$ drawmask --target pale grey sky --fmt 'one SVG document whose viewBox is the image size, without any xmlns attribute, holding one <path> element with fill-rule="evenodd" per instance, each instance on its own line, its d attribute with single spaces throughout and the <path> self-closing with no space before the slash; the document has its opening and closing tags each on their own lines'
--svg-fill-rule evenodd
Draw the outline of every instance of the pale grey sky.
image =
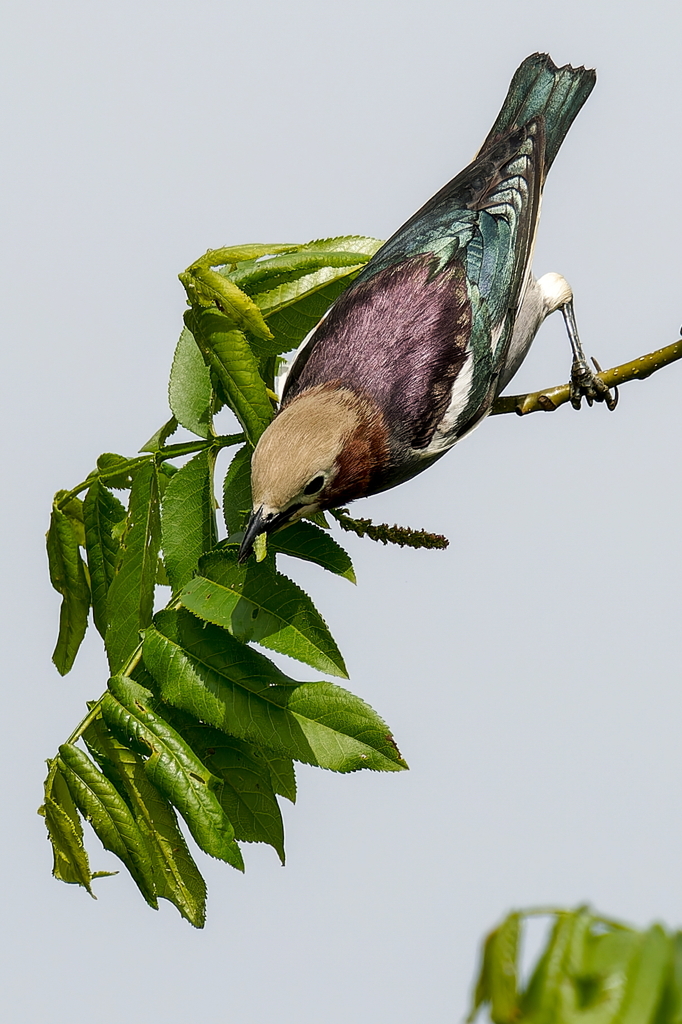
<svg viewBox="0 0 682 1024">
<path fill-rule="evenodd" d="M 598 69 L 598 83 L 558 156 L 546 189 L 535 267 L 564 273 L 573 285 L 585 348 L 607 366 L 676 340 L 682 320 L 680 179 L 682 86 L 679 6 L 658 0 L 534 2 L 230 2 L 6 2 L 0 71 L 3 81 L 4 395 L 3 758 L 3 997 L 7 1024 L 228 1020 L 242 1023 L 449 1022 L 464 1015 L 480 937 L 512 906 L 587 902 L 633 923 L 682 923 L 682 696 L 679 641 L 682 365 L 622 388 L 620 407 L 492 419 L 428 472 L 405 486 L 355 506 L 359 514 L 443 532 L 452 539 L 448 552 L 402 552 L 350 540 L 359 588 L 300 565 L 293 570 L 328 620 L 351 669 L 350 687 L 386 717 L 412 770 L 403 774 L 342 776 L 301 768 L 299 803 L 286 809 L 288 865 L 282 870 L 270 849 L 246 847 L 246 876 L 201 857 L 210 888 L 208 925 L 197 934 L 166 904 L 154 915 L 125 874 L 98 883 L 99 901 L 53 880 L 39 805 L 44 764 L 106 682 L 103 658 L 93 632 L 72 674 L 62 681 L 50 664 L 59 601 L 48 585 L 43 540 L 52 492 L 81 480 L 102 450 L 133 454 L 167 415 L 165 383 L 185 301 L 176 274 L 207 248 L 246 241 L 287 241 L 354 232 L 386 237 L 468 161 L 488 131 L 517 64 L 533 50 Z M 568 375 L 568 347 L 560 320 L 545 325 L 512 390 L 558 383 Z M 93 836 L 89 841 L 95 867 L 116 866 Z"/>
</svg>

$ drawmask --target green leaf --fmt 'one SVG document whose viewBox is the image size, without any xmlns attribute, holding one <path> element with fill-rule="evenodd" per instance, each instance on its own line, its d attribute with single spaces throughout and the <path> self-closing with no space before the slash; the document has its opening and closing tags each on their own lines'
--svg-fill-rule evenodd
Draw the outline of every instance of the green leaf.
<svg viewBox="0 0 682 1024">
<path fill-rule="evenodd" d="M 158 908 L 153 877 L 150 853 L 145 840 L 127 804 L 112 784 L 77 746 L 68 743 L 59 746 L 60 765 L 75 804 L 92 826 L 105 848 L 115 854 L 126 866 L 148 904 L 154 909 Z"/>
<path fill-rule="evenodd" d="M 296 349 L 319 322 L 332 304 L 349 286 L 362 268 L 358 268 L 332 282 L 311 291 L 306 291 L 298 298 L 279 310 L 268 313 L 267 322 L 273 333 L 277 352 L 282 353 Z"/>
<path fill-rule="evenodd" d="M 85 533 L 83 513 L 83 502 L 80 498 L 73 496 L 65 500 L 65 497 L 69 492 L 60 489 L 55 495 L 53 502 L 69 520 L 80 547 L 85 547 Z"/>
<path fill-rule="evenodd" d="M 235 330 L 227 317 L 213 309 L 203 309 L 196 307 L 185 313 L 185 323 L 192 333 L 207 364 L 214 372 L 222 387 L 230 407 L 239 420 L 250 443 L 254 446 L 273 417 L 273 408 L 258 370 L 258 364 L 245 336 L 241 331 Z"/>
<path fill-rule="evenodd" d="M 115 489 L 128 489 L 132 486 L 133 476 L 137 469 L 149 461 L 147 456 L 134 459 L 128 459 L 123 456 L 113 453 L 104 453 L 97 459 L 97 469 L 102 480 Z"/>
<path fill-rule="evenodd" d="M 264 320 L 261 312 L 252 299 L 228 278 L 208 267 L 195 265 L 179 277 L 185 287 L 192 306 L 215 303 L 229 321 L 231 326 L 250 332 L 258 338 L 267 340 L 273 337 Z"/>
<path fill-rule="evenodd" d="M 370 257 L 363 254 L 344 252 L 325 252 L 303 248 L 293 253 L 258 260 L 247 265 L 238 266 L 234 271 L 229 272 L 229 279 L 250 295 L 261 308 L 266 295 L 271 295 L 274 290 L 297 281 L 304 277 L 310 278 L 325 270 L 330 271 L 332 276 L 339 276 L 335 271 L 340 271 L 345 274 L 367 262 Z"/>
<path fill-rule="evenodd" d="M 519 915 L 513 912 L 493 934 L 489 950 L 490 961 L 489 968 L 489 977 L 491 1010 L 490 1015 L 494 1024 L 515 1024 L 520 1014 L 518 1001 L 517 980 L 517 965 L 519 938 Z"/>
<path fill-rule="evenodd" d="M 146 838 L 152 861 L 154 884 L 159 897 L 173 903 L 182 915 L 195 927 L 202 928 L 205 922 L 206 886 L 181 832 L 173 809 L 147 777 L 142 759 L 113 736 L 102 719 L 98 718 L 91 722 L 84 734 L 84 740 L 104 773 L 127 799 L 139 828 Z"/>
<path fill-rule="evenodd" d="M 466 1024 L 473 1024 L 481 1007 L 490 1002 L 491 998 L 490 971 L 491 959 L 496 932 L 494 931 L 486 936 L 483 945 L 480 958 L 480 964 L 472 1001 L 471 1009 L 466 1019 Z"/>
<path fill-rule="evenodd" d="M 149 461 L 136 473 L 132 488 L 125 533 L 122 540 L 119 566 L 110 586 L 108 598 L 108 613 L 109 623 L 106 635 L 106 646 L 112 673 L 118 671 L 132 654 L 139 643 L 139 631 L 151 622 L 160 537 L 158 484 L 155 465 Z"/>
<path fill-rule="evenodd" d="M 671 948 L 671 959 L 662 1002 L 655 1019 L 656 1024 L 682 1024 L 682 933 L 678 932 L 670 938 Z"/>
<path fill-rule="evenodd" d="M 603 924 L 593 917 L 589 917 L 589 932 L 581 927 L 581 916 L 584 922 L 586 914 L 576 915 L 572 938 L 568 945 L 563 967 L 566 977 L 559 980 L 557 1005 L 560 1016 L 575 1019 L 583 1008 L 591 1014 L 590 1024 L 611 1024 L 620 1019 L 633 965 L 637 958 L 642 936 L 629 929 L 603 930 Z M 582 956 L 576 955 L 575 941 L 576 936 L 582 946 Z M 595 932 L 595 925 L 599 925 L 600 930 Z"/>
<path fill-rule="evenodd" d="M 199 266 L 217 267 L 227 265 L 234 265 L 243 261 L 250 261 L 266 255 L 272 255 L 284 252 L 294 251 L 299 248 L 299 244 L 288 244 L 276 243 L 272 244 L 255 243 L 226 247 L 208 251 L 191 265 L 190 269 Z"/>
<path fill-rule="evenodd" d="M 144 763 L 144 769 L 148 778 L 178 810 L 185 820 L 195 840 L 206 853 L 243 870 L 243 859 L 234 838 L 234 830 L 223 810 L 214 791 L 221 782 L 209 772 L 177 732 L 151 709 L 152 693 L 125 677 L 115 676 L 109 682 L 110 691 L 102 700 L 102 718 L 121 742 L 148 756 Z"/>
<path fill-rule="evenodd" d="M 126 511 L 115 495 L 96 477 L 88 490 L 84 503 L 85 538 L 92 594 L 93 618 L 97 629 L 104 638 L 107 627 L 107 594 L 115 573 L 120 544 L 113 536 L 114 526 L 125 518 Z"/>
<path fill-rule="evenodd" d="M 86 631 L 90 604 L 90 589 L 83 560 L 80 553 L 78 538 L 69 517 L 55 505 L 52 510 L 49 530 L 47 534 L 47 545 L 50 579 L 55 590 L 62 595 L 58 640 L 52 657 L 57 670 L 63 675 L 70 671 Z"/>
<path fill-rule="evenodd" d="M 230 734 L 270 749 L 286 757 L 342 772 L 366 768 L 377 770 L 399 770 L 406 767 L 385 723 L 365 702 L 330 682 L 298 683 L 279 670 L 269 659 L 236 641 L 228 632 L 202 622 L 183 610 L 160 612 L 144 636 L 143 656 L 146 667 L 156 681 L 161 699 Z"/>
<path fill-rule="evenodd" d="M 223 490 L 223 512 L 225 522 L 229 535 L 243 530 L 252 508 L 251 484 L 250 480 L 252 451 L 248 446 L 244 446 L 235 455 L 231 462 L 224 479 Z"/>
<path fill-rule="evenodd" d="M 468 1023 L 474 1021 L 479 1008 L 486 1003 L 490 1003 L 490 1017 L 494 1024 L 514 1024 L 521 1019 L 517 981 L 517 968 L 520 928 L 520 914 L 512 913 L 503 921 L 501 925 L 488 935 L 484 943 L 480 969 L 474 995 L 472 1009 L 467 1019 Z"/>
<path fill-rule="evenodd" d="M 363 264 L 355 263 L 349 267 L 334 268 L 330 267 L 312 273 L 285 284 L 279 285 L 269 291 L 259 293 L 254 300 L 268 320 L 271 316 L 296 303 L 301 299 L 310 295 L 335 282 L 340 280 L 345 282 L 347 287 L 362 268 Z"/>
<path fill-rule="evenodd" d="M 257 747 L 257 756 L 262 759 L 268 768 L 270 776 L 272 788 L 275 793 L 284 797 L 292 803 L 296 802 L 297 789 L 294 763 L 291 758 L 282 756 L 263 747 Z"/>
<path fill-rule="evenodd" d="M 344 577 L 356 584 L 356 578 L 350 557 L 346 552 L 328 533 L 311 523 L 300 520 L 267 538 L 270 550 L 313 562 L 333 573 Z"/>
<path fill-rule="evenodd" d="M 210 727 L 198 724 L 179 727 L 182 736 L 199 756 L 212 774 L 222 780 L 223 784 L 218 793 L 220 802 L 235 831 L 236 840 L 267 843 L 275 849 L 284 864 L 284 829 L 280 810 L 272 787 L 270 773 L 267 763 L 258 757 L 253 746 Z"/>
<path fill-rule="evenodd" d="M 209 370 L 191 332 L 184 327 L 176 347 L 169 382 L 169 401 L 172 412 L 180 424 L 198 436 L 208 438 L 211 431 L 211 402 L 212 390 Z"/>
<path fill-rule="evenodd" d="M 213 472 L 216 454 L 208 449 L 197 454 L 175 474 L 168 485 L 161 504 L 161 533 L 164 562 L 171 586 L 175 592 L 191 579 L 201 556 L 216 545 L 215 501 L 213 487 Z"/>
<path fill-rule="evenodd" d="M 56 759 L 48 762 L 49 770 L 45 785 L 45 801 L 39 812 L 44 815 L 53 854 L 53 877 L 70 884 L 78 884 L 85 888 L 92 897 L 96 898 L 91 887 L 92 876 L 87 855 L 83 842 L 83 833 L 79 815 L 63 776 L 60 771 Z"/>
<path fill-rule="evenodd" d="M 370 236 L 349 235 L 313 240 L 307 243 L 302 247 L 309 251 L 344 252 L 350 252 L 372 257 L 384 245 L 384 241 Z"/>
<path fill-rule="evenodd" d="M 547 945 L 536 965 L 522 1000 L 523 1015 L 532 1018 L 535 1013 L 538 1021 L 559 1019 L 558 1005 L 559 1001 L 560 983 L 564 980 L 563 969 L 564 958 L 569 947 L 576 924 L 576 915 L 567 911 L 556 914 L 556 921 Z"/>
<path fill-rule="evenodd" d="M 226 548 L 203 557 L 199 565 L 199 574 L 188 583 L 179 596 L 182 605 L 203 619 L 225 628 L 243 642 L 255 641 L 266 647 L 301 661 L 327 673 L 347 678 L 347 671 L 342 657 L 325 623 L 306 594 L 284 575 L 276 572 L 270 562 L 250 563 L 244 566 L 238 564 L 236 552 Z"/>
<path fill-rule="evenodd" d="M 671 943 L 660 925 L 653 925 L 641 938 L 637 953 L 629 966 L 626 991 L 623 1006 L 620 1013 L 615 1020 L 619 1024 L 652 1024 L 663 995 L 664 985 L 671 961 L 672 950 Z"/>
<path fill-rule="evenodd" d="M 160 450 L 165 444 L 166 440 L 174 434 L 178 427 L 179 422 L 175 416 L 171 416 L 171 418 L 156 431 L 154 435 L 140 448 L 140 452 L 153 454 Z"/>
<path fill-rule="evenodd" d="M 254 300 L 263 313 L 278 343 L 278 351 L 286 351 L 293 346 L 287 330 L 274 318 L 284 310 L 304 304 L 297 312 L 308 316 L 309 328 L 300 335 L 300 341 L 314 327 L 329 306 L 351 282 L 371 257 L 384 243 L 355 235 L 341 238 L 320 240 L 303 247 L 292 256 L 285 256 L 262 262 L 263 268 L 273 268 L 270 280 L 263 278 L 258 286 L 258 294 L 254 294 Z M 314 295 L 328 289 L 321 306 L 310 302 Z M 254 284 L 243 282 L 241 286 L 253 293 Z M 236 281 L 241 272 L 239 267 L 233 276 Z M 292 318 L 286 317 L 284 323 L 290 323 Z"/>
</svg>

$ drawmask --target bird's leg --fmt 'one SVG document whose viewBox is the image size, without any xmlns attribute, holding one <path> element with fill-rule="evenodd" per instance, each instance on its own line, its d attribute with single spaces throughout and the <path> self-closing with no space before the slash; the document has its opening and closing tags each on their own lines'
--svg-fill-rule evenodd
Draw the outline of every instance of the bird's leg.
<svg viewBox="0 0 682 1024">
<path fill-rule="evenodd" d="M 618 389 L 614 388 L 613 396 L 607 386 L 600 378 L 596 376 L 589 366 L 578 334 L 574 311 L 572 297 L 560 307 L 564 318 L 573 354 L 570 385 L 570 401 L 574 409 L 580 409 L 582 397 L 585 397 L 589 406 L 595 401 L 605 401 L 609 410 L 614 411 L 618 401 Z M 594 357 L 593 362 L 598 374 L 602 370 Z"/>
</svg>

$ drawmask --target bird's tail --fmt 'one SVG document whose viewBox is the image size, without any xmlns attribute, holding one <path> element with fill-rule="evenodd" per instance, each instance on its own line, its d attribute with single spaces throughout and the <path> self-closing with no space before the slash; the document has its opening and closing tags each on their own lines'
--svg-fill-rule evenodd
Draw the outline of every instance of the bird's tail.
<svg viewBox="0 0 682 1024">
<path fill-rule="evenodd" d="M 596 81 L 596 71 L 583 68 L 573 68 L 569 64 L 558 69 L 548 54 L 536 53 L 525 59 L 515 73 L 501 110 L 480 152 L 484 152 L 510 130 L 521 127 L 537 115 L 543 115 L 545 131 L 545 175 L 549 169 L 571 125 L 590 93 Z"/>
</svg>

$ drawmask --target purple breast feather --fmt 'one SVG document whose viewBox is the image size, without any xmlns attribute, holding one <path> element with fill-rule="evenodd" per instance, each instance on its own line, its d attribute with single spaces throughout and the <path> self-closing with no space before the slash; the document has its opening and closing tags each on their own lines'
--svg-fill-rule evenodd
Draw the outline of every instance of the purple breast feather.
<svg viewBox="0 0 682 1024">
<path fill-rule="evenodd" d="M 454 383 L 462 367 L 471 330 L 471 311 L 463 266 L 457 263 L 434 275 L 429 256 L 419 256 L 379 272 L 369 280 L 352 287 L 339 298 L 291 370 L 284 390 L 283 405 L 310 388 L 332 380 L 371 397 L 384 412 L 394 446 L 426 447 L 447 408 Z"/>
</svg>

